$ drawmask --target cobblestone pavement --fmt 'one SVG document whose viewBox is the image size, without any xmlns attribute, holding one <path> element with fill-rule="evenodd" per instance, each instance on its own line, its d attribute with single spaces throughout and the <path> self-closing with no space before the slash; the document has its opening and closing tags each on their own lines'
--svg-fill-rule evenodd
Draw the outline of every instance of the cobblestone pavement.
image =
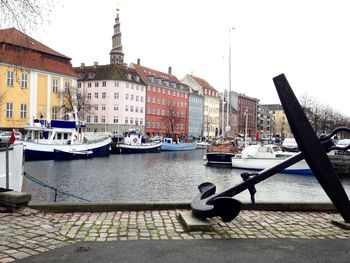
<svg viewBox="0 0 350 263">
<path fill-rule="evenodd" d="M 122 211 L 94 213 L 83 212 L 71 213 L 45 213 L 30 209 L 26 209 L 19 213 L 0 213 L 0 262 L 10 262 L 69 244 L 84 241 L 101 241 L 162 239 L 171 240 L 206 239 L 239 238 L 289 238 L 312 239 L 350 239 L 350 230 L 344 230 L 332 224 L 331 220 L 343 221 L 339 214 L 334 214 L 322 212 L 287 212 L 243 210 L 236 219 L 228 223 L 223 223 L 218 217 L 210 220 L 214 230 L 210 231 L 186 232 L 180 223 L 178 216 L 181 210 L 133 211 Z"/>
</svg>

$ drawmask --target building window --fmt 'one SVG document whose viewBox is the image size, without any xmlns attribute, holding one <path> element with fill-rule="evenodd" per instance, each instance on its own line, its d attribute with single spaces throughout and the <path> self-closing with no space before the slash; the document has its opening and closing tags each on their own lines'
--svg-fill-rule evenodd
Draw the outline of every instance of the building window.
<svg viewBox="0 0 350 263">
<path fill-rule="evenodd" d="M 144 97 L 142 96 L 140 96 L 140 102 L 144 102 Z"/>
<path fill-rule="evenodd" d="M 88 83 L 88 88 L 91 88 L 91 82 Z"/>
<path fill-rule="evenodd" d="M 147 103 L 150 103 L 150 96 L 147 96 Z"/>
<path fill-rule="evenodd" d="M 98 97 L 98 93 L 95 93 L 94 96 L 97 100 L 99 96 Z"/>
<path fill-rule="evenodd" d="M 67 80 L 65 83 L 65 94 L 69 94 L 70 92 L 70 84 Z"/>
<path fill-rule="evenodd" d="M 140 107 L 140 113 L 143 113 L 144 109 L 143 107 Z"/>
<path fill-rule="evenodd" d="M 106 87 L 106 81 L 103 81 L 102 83 L 102 87 Z"/>
<path fill-rule="evenodd" d="M 133 124 L 133 117 L 130 117 L 130 124 Z"/>
<path fill-rule="evenodd" d="M 119 99 L 119 93 L 114 93 L 114 99 Z"/>
<path fill-rule="evenodd" d="M 137 105 L 135 108 L 135 112 L 138 113 L 139 111 L 139 107 Z"/>
<path fill-rule="evenodd" d="M 130 112 L 134 112 L 134 107 L 132 106 L 130 106 Z"/>
<path fill-rule="evenodd" d="M 26 119 L 27 115 L 26 112 L 27 114 L 27 105 L 25 104 L 21 104 L 20 113 L 20 118 L 22 119 Z"/>
<path fill-rule="evenodd" d="M 129 98 L 129 94 L 127 92 L 125 95 L 125 100 L 128 100 Z"/>
<path fill-rule="evenodd" d="M 98 116 L 94 116 L 94 123 L 98 123 Z"/>
<path fill-rule="evenodd" d="M 129 111 L 129 109 L 128 105 L 125 105 L 125 111 Z"/>
<path fill-rule="evenodd" d="M 78 83 L 78 88 L 81 88 L 81 83 Z"/>
<path fill-rule="evenodd" d="M 119 108 L 118 104 L 115 104 L 114 107 L 114 111 L 118 111 L 119 109 Z"/>
<path fill-rule="evenodd" d="M 58 91 L 58 80 L 57 79 L 53 79 L 52 82 L 52 91 L 53 93 L 57 93 Z"/>
<path fill-rule="evenodd" d="M 144 119 L 140 118 L 140 125 L 143 125 L 143 120 Z"/>
<path fill-rule="evenodd" d="M 52 114 L 52 119 L 55 120 L 59 119 L 58 118 L 58 108 L 56 107 L 52 107 L 52 112 L 51 116 Z"/>
<path fill-rule="evenodd" d="M 113 119 L 113 123 L 117 124 L 119 122 L 118 117 L 119 116 L 114 116 Z"/>
<path fill-rule="evenodd" d="M 91 122 L 91 116 L 87 116 L 86 120 L 88 124 L 89 123 Z"/>
<path fill-rule="evenodd" d="M 128 124 L 128 117 L 125 117 L 125 124 Z"/>
<path fill-rule="evenodd" d="M 105 99 L 106 97 L 106 92 L 102 92 L 102 99 Z"/>
<path fill-rule="evenodd" d="M 117 81 L 114 82 L 114 87 L 119 87 L 119 82 Z"/>
<path fill-rule="evenodd" d="M 88 93 L 87 95 L 87 99 L 91 99 L 91 93 Z"/>
<path fill-rule="evenodd" d="M 140 96 L 136 95 L 135 98 L 135 99 L 138 103 L 139 100 L 139 97 Z"/>
<path fill-rule="evenodd" d="M 104 104 L 102 104 L 102 111 L 105 111 L 106 109 L 106 105 Z"/>
<path fill-rule="evenodd" d="M 28 75 L 26 73 L 22 73 L 21 86 L 21 88 L 27 88 Z"/>
<path fill-rule="evenodd" d="M 130 100 L 133 101 L 134 99 L 134 95 L 132 93 L 130 96 Z"/>
<path fill-rule="evenodd" d="M 106 116 L 101 116 L 101 122 L 104 123 L 106 122 L 105 117 Z"/>
<path fill-rule="evenodd" d="M 12 71 L 7 71 L 7 86 L 12 87 L 13 87 L 14 77 L 14 72 Z"/>
<path fill-rule="evenodd" d="M 13 118 L 13 103 L 7 103 L 6 106 L 6 117 L 9 118 Z"/>
<path fill-rule="evenodd" d="M 99 83 L 97 82 L 95 82 L 95 87 L 99 87 Z"/>
</svg>

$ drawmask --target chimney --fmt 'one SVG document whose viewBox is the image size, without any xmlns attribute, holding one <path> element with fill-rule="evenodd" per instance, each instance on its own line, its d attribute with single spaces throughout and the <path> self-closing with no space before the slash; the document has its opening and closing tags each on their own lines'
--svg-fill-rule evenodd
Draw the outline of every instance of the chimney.
<svg viewBox="0 0 350 263">
<path fill-rule="evenodd" d="M 140 65 L 140 58 L 138 58 L 137 61 L 137 65 Z"/>
<path fill-rule="evenodd" d="M 81 63 L 80 69 L 81 68 L 82 70 L 85 66 L 85 63 Z"/>
<path fill-rule="evenodd" d="M 168 74 L 171 75 L 172 75 L 172 67 L 169 67 L 168 70 Z"/>
<path fill-rule="evenodd" d="M 98 62 L 94 62 L 94 67 L 95 69 L 98 65 Z"/>
</svg>

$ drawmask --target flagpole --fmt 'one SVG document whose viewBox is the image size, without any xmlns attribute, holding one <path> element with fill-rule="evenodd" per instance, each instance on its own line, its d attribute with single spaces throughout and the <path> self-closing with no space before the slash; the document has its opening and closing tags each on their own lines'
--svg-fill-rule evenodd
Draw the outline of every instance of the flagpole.
<svg viewBox="0 0 350 263">
<path fill-rule="evenodd" d="M 245 114 L 246 119 L 245 122 L 245 147 L 249 146 L 248 145 L 247 138 L 248 122 L 248 109 L 246 109 Z"/>
</svg>

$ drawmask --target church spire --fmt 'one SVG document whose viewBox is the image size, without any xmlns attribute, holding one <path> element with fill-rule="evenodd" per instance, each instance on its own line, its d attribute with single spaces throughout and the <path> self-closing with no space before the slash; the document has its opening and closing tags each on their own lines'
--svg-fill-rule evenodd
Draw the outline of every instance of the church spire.
<svg viewBox="0 0 350 263">
<path fill-rule="evenodd" d="M 122 35 L 120 30 L 119 13 L 120 15 L 119 3 L 118 1 L 117 5 L 115 22 L 114 27 L 114 34 L 112 37 L 112 49 L 110 52 L 110 64 L 123 64 L 124 62 L 124 55 L 122 49 Z"/>
</svg>

